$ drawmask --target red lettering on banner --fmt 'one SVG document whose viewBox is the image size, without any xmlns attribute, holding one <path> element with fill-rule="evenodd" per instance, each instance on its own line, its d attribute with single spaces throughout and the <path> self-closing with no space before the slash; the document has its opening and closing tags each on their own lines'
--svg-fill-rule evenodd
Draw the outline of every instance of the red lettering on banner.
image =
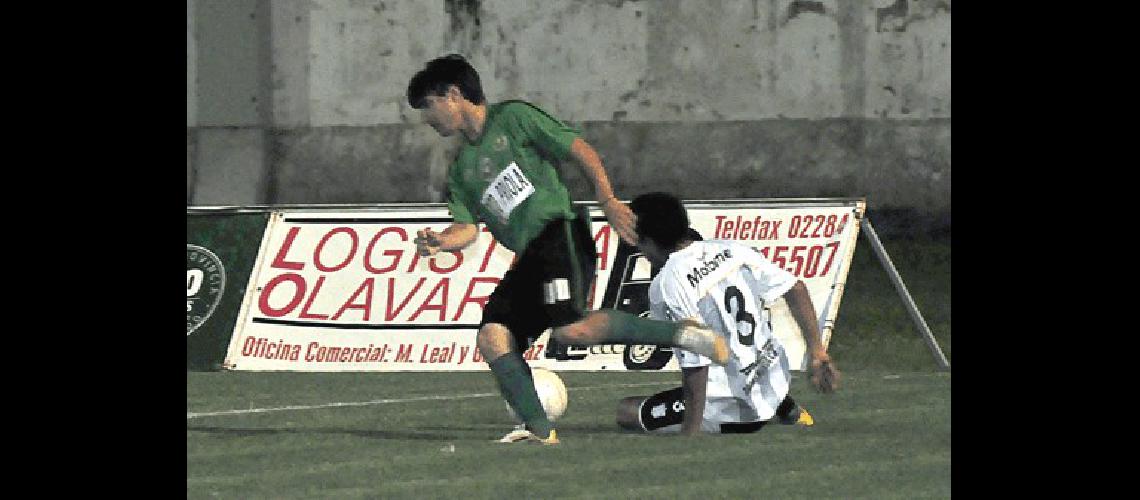
<svg viewBox="0 0 1140 500">
<path fill-rule="evenodd" d="M 800 227 L 801 223 L 801 217 L 797 215 L 798 216 L 793 216 L 790 220 L 789 237 L 794 238 L 796 237 Z"/>
<path fill-rule="evenodd" d="M 397 267 L 400 259 L 404 252 L 402 249 L 387 249 L 381 254 L 394 258 L 389 266 L 379 269 L 373 266 L 371 262 L 371 258 L 374 247 L 381 237 L 389 233 L 396 233 L 400 236 L 402 243 L 408 240 L 406 231 L 400 227 L 385 227 L 378 232 L 372 239 L 366 249 L 364 257 L 364 266 L 367 271 L 376 274 L 380 274 L 392 271 Z"/>
<path fill-rule="evenodd" d="M 489 283 L 497 286 L 501 279 L 496 277 L 473 277 L 470 281 L 467 289 L 455 315 L 451 321 L 456 321 L 462 314 L 467 303 L 477 303 L 483 309 L 485 309 L 485 303 L 489 300 L 490 294 L 479 296 L 473 296 L 472 293 L 476 285 L 480 283 Z"/>
<path fill-rule="evenodd" d="M 421 276 L 412 290 L 405 298 L 398 308 L 394 312 L 392 309 L 393 299 L 393 295 L 395 287 L 395 278 L 389 278 L 387 301 L 387 307 L 385 315 L 385 321 L 391 321 L 402 311 L 409 301 L 421 287 L 426 280 L 427 279 Z"/>
<path fill-rule="evenodd" d="M 795 263 L 795 270 L 788 270 L 797 276 L 801 276 L 801 274 L 804 262 L 804 257 L 800 255 L 801 251 L 806 249 L 808 247 L 801 245 L 793 247 L 791 255 L 790 260 Z"/>
<path fill-rule="evenodd" d="M 785 269 L 798 277 L 809 278 L 826 276 L 829 272 L 840 244 L 838 240 L 824 245 L 776 246 L 770 258 L 772 262 L 782 268 L 790 262 L 796 264 L 794 268 Z M 769 252 L 773 247 L 751 247 L 767 258 L 769 258 Z M 784 253 L 791 249 L 791 255 L 790 259 L 784 257 Z M 823 263 L 823 256 L 827 253 L 827 260 Z M 831 249 L 829 254 L 826 250 Z"/>
<path fill-rule="evenodd" d="M 425 345 L 420 358 L 420 363 L 450 363 L 453 358 L 455 346 L 454 341 L 450 347 L 437 347 L 431 348 L 429 356 L 428 345 Z"/>
<path fill-rule="evenodd" d="M 767 239 L 774 240 L 779 239 L 779 227 L 783 221 L 765 221 L 764 228 L 767 232 L 765 235 L 763 230 L 761 239 Z M 768 222 L 772 222 L 769 228 Z"/>
<path fill-rule="evenodd" d="M 354 257 L 358 247 L 359 240 L 355 231 L 348 227 L 337 227 L 324 235 L 321 239 L 314 251 L 313 262 L 318 269 L 324 272 L 336 272 L 348 265 Z M 328 241 L 335 235 L 340 233 L 345 233 L 349 235 L 351 239 L 352 245 L 350 250 L 344 261 L 337 265 L 329 267 L 324 265 L 321 260 L 321 252 Z"/>
<path fill-rule="evenodd" d="M 259 297 L 259 309 L 264 316 L 273 317 L 281 317 L 291 312 L 300 303 L 304 296 L 306 288 L 306 284 L 303 277 L 294 273 L 287 273 L 275 277 L 264 286 Z M 280 309 L 275 309 L 269 305 L 268 300 L 271 293 L 278 285 L 286 281 L 294 283 L 295 288 L 293 297 L 286 306 Z"/>
<path fill-rule="evenodd" d="M 303 307 L 299 317 L 307 319 L 328 319 L 328 314 L 313 314 L 308 312 L 315 298 L 319 293 L 322 286 L 325 280 L 325 276 L 320 276 L 317 281 L 311 294 Z"/>
<path fill-rule="evenodd" d="M 288 232 L 282 246 L 275 257 L 271 267 L 275 268 L 295 270 L 302 270 L 305 264 L 298 262 L 287 262 L 285 258 L 296 236 L 301 229 L 298 227 L 292 227 Z"/>
<path fill-rule="evenodd" d="M 339 319 L 346 309 L 359 309 L 364 310 L 363 321 L 368 321 L 370 317 L 371 304 L 374 287 L 374 278 L 368 277 L 364 282 L 344 305 L 333 315 L 331 319 L 335 320 Z M 364 304 L 355 304 L 354 302 L 361 293 L 366 291 Z"/>
<path fill-rule="evenodd" d="M 597 258 L 599 267 L 598 270 L 606 270 L 608 265 L 609 257 L 610 239 L 612 231 L 611 226 L 606 223 L 593 238 L 596 247 L 599 239 L 603 240 L 601 247 L 597 252 L 598 256 Z"/>
<path fill-rule="evenodd" d="M 526 351 L 523 356 L 525 360 L 534 360 L 539 359 L 544 347 L 544 344 L 534 344 L 531 348 Z"/>
<path fill-rule="evenodd" d="M 397 351 L 395 358 L 393 362 L 413 362 L 410 358 L 414 345 L 415 344 L 402 344 L 398 346 Z"/>
<path fill-rule="evenodd" d="M 752 220 L 744 220 L 742 216 L 736 216 L 734 220 L 728 220 L 728 216 L 722 215 L 715 216 L 717 223 L 712 239 L 757 240 L 773 240 L 778 239 L 779 227 L 782 221 L 764 221 L 761 216 L 757 216 Z"/>
<path fill-rule="evenodd" d="M 830 268 L 840 243 L 838 242 L 832 242 L 824 246 L 831 248 L 832 250 L 825 265 L 823 271 L 819 274 L 826 274 Z"/>
<path fill-rule="evenodd" d="M 439 283 L 435 286 L 421 305 L 409 319 L 409 321 L 413 321 L 423 312 L 427 310 L 439 310 L 439 321 L 445 321 L 445 313 L 447 302 L 449 283 L 450 279 L 445 277 L 441 279 Z M 428 305 L 442 288 L 442 304 L 434 305 Z"/>
<path fill-rule="evenodd" d="M 788 246 L 784 246 L 776 246 L 773 254 L 771 258 L 772 262 L 776 264 L 781 268 L 784 268 L 786 265 L 786 259 L 782 255 L 783 252 L 788 250 L 790 248 Z"/>
<path fill-rule="evenodd" d="M 837 219 L 836 215 L 833 214 L 827 217 L 827 224 L 824 230 L 824 238 L 830 238 L 833 236 Z"/>
<path fill-rule="evenodd" d="M 265 338 L 255 337 L 247 337 L 243 344 L 241 355 L 247 357 L 259 357 L 267 359 L 284 360 L 297 361 L 300 351 L 300 345 L 287 344 L 281 339 L 274 343 Z"/>
</svg>

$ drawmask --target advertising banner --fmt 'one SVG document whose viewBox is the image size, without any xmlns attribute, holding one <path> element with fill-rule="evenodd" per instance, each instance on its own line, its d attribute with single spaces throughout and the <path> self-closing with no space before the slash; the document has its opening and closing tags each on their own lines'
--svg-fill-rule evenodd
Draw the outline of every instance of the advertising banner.
<svg viewBox="0 0 1140 500">
<path fill-rule="evenodd" d="M 414 250 L 415 231 L 426 228 L 442 231 L 451 221 L 444 204 L 350 208 L 345 207 L 276 209 L 269 214 L 268 228 L 230 341 L 224 367 L 233 370 L 272 371 L 378 371 L 487 370 L 487 366 L 475 347 L 475 336 L 486 300 L 513 262 L 514 254 L 497 243 L 484 227 L 475 243 L 465 249 L 422 258 Z M 743 241 L 805 281 L 829 339 L 864 206 L 863 200 L 827 199 L 687 202 L 692 227 L 706 238 Z M 641 315 L 648 310 L 647 290 L 654 271 L 645 257 L 619 239 L 598 208 L 591 207 L 592 231 L 599 256 L 596 280 L 588 298 L 590 308 L 617 308 Z M 550 344 L 548 330 L 524 355 L 533 365 L 558 370 L 677 370 L 671 350 L 645 346 L 608 345 L 583 347 Z M 802 359 L 805 346 L 793 320 L 779 301 L 771 306 L 770 321 L 793 360 Z"/>
<path fill-rule="evenodd" d="M 251 271 L 254 265 L 269 216 L 265 213 L 208 212 L 187 212 L 187 368 L 195 370 L 215 370 L 221 368 L 237 319 Z"/>
</svg>

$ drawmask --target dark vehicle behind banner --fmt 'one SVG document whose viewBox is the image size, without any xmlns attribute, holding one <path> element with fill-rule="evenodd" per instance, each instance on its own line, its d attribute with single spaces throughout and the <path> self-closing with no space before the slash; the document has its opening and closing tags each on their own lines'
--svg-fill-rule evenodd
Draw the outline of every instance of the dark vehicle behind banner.
<svg viewBox="0 0 1140 500">
<path fill-rule="evenodd" d="M 599 309 L 606 308 L 617 309 L 644 317 L 649 317 L 649 304 L 648 293 L 651 282 L 659 270 L 636 248 L 622 241 L 618 246 L 614 261 L 615 270 L 610 275 L 605 294 Z M 661 370 L 673 356 L 672 347 L 660 347 L 653 345 L 624 344 L 597 346 L 590 347 L 560 344 L 551 339 L 545 357 L 560 360 L 576 360 L 583 359 L 589 354 L 615 354 L 621 350 L 623 363 L 627 370 Z"/>
</svg>

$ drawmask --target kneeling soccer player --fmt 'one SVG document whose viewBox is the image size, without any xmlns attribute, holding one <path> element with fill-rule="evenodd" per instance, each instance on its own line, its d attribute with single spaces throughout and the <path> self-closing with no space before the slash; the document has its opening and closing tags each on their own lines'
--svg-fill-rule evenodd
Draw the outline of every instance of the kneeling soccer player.
<svg viewBox="0 0 1140 500">
<path fill-rule="evenodd" d="M 682 386 L 653 395 L 624 398 L 618 405 L 617 423 L 628 430 L 689 433 L 753 433 L 774 419 L 781 424 L 815 425 L 812 416 L 789 396 L 790 368 L 784 348 L 771 332 L 770 321 L 764 315 L 765 306 L 783 296 L 804 337 L 811 358 L 812 384 L 818 391 L 833 392 L 838 386 L 839 374 L 821 342 L 816 312 L 803 282 L 750 247 L 737 242 L 720 240 L 700 241 L 689 228 L 687 212 L 679 199 L 667 193 L 649 193 L 635 198 L 630 205 L 637 218 L 638 247 L 659 271 L 649 289 L 650 312 L 652 319 L 673 320 L 695 318 L 727 339 L 731 355 L 724 365 L 711 364 L 707 357 L 674 347 L 682 372 Z"/>
</svg>

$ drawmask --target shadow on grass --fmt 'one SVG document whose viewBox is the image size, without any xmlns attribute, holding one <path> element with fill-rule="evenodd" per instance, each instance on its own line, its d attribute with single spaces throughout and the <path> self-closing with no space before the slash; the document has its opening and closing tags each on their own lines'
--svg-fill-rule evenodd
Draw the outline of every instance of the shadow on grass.
<svg viewBox="0 0 1140 500">
<path fill-rule="evenodd" d="M 372 439 L 445 441 L 458 439 L 458 435 L 423 432 L 415 430 L 404 431 L 370 430 L 325 428 L 243 428 L 208 426 L 187 426 L 188 431 L 243 437 L 256 436 L 288 434 L 306 435 L 311 434 L 342 434 Z M 456 428 L 427 428 L 433 430 L 456 430 Z"/>
<path fill-rule="evenodd" d="M 620 428 L 617 424 L 609 425 L 585 424 L 580 425 L 562 424 L 556 424 L 555 427 L 561 435 L 608 435 L 648 434 L 647 433 L 631 431 Z M 421 428 L 426 431 L 461 431 L 465 433 L 496 433 L 504 434 L 512 428 L 514 424 L 480 425 L 426 426 Z"/>
</svg>

